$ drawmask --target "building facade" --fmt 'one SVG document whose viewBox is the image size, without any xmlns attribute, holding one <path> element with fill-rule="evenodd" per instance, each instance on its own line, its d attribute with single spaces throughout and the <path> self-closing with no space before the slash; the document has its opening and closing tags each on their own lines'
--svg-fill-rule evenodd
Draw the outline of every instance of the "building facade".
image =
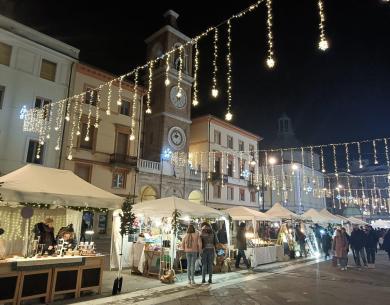
<svg viewBox="0 0 390 305">
<path fill-rule="evenodd" d="M 69 84 L 74 64 L 78 61 L 79 50 L 73 47 L 34 30 L 15 21 L 0 15 L 0 176 L 21 167 L 28 163 L 36 163 L 51 167 L 59 167 L 59 152 L 54 150 L 55 140 L 41 148 L 40 159 L 37 158 L 38 140 L 37 135 L 23 132 L 23 108 L 41 108 L 50 103 L 66 98 L 69 93 Z"/>
</svg>

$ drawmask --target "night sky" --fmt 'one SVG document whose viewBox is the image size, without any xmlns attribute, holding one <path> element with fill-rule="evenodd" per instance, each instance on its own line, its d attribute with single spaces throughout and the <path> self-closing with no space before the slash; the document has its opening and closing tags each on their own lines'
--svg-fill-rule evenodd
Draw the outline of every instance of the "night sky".
<svg viewBox="0 0 390 305">
<path fill-rule="evenodd" d="M 270 72 L 264 65 L 267 52 L 266 28 L 266 8 L 264 4 L 255 12 L 233 23 L 232 43 L 233 59 L 233 102 L 234 124 L 258 134 L 271 143 L 277 131 L 277 118 L 285 111 L 293 120 L 297 137 L 305 144 L 322 144 L 390 136 L 389 114 L 390 105 L 390 5 L 378 0 L 325 0 L 326 31 L 330 44 L 330 49 L 324 53 L 317 49 L 319 36 L 318 25 L 319 20 L 316 0 L 303 0 L 295 1 L 273 0 L 276 68 Z M 145 48 L 144 39 L 164 25 L 163 13 L 169 8 L 180 13 L 179 22 L 180 30 L 191 37 L 218 23 L 250 5 L 254 1 L 126 1 L 127 5 L 116 5 L 116 1 L 106 2 L 102 5 L 95 1 L 74 1 L 0 0 L 0 13 L 81 49 L 80 57 L 82 61 L 117 74 L 124 73 L 145 62 Z M 208 101 L 211 82 L 212 39 L 205 39 L 200 45 L 200 74 L 199 85 L 201 93 L 201 107 L 193 112 L 194 116 L 210 113 L 223 118 L 226 101 L 224 94 L 218 101 Z M 219 82 L 224 83 L 225 62 L 222 63 Z M 225 27 L 221 27 L 221 42 L 225 43 Z"/>
</svg>

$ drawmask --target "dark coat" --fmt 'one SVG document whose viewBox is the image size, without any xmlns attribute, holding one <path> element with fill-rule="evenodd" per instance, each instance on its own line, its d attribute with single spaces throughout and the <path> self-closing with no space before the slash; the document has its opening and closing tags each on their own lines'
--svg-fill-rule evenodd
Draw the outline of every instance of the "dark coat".
<svg viewBox="0 0 390 305">
<path fill-rule="evenodd" d="M 330 235 L 326 233 L 322 237 L 322 248 L 324 252 L 326 252 L 330 250 L 332 245 L 332 239 Z"/>
<path fill-rule="evenodd" d="M 384 238 L 383 244 L 383 248 L 386 252 L 390 252 L 390 228 L 385 235 Z"/>
<path fill-rule="evenodd" d="M 352 249 L 359 250 L 363 248 L 365 246 L 366 242 L 366 236 L 364 232 L 362 230 L 358 229 L 357 230 L 353 230 L 350 237 L 350 244 Z"/>
<path fill-rule="evenodd" d="M 368 248 L 377 248 L 378 238 L 376 234 L 373 230 L 372 230 L 367 233 L 366 234 L 366 245 L 364 245 Z"/>
<path fill-rule="evenodd" d="M 247 246 L 245 234 L 245 226 L 244 228 L 240 227 L 237 232 L 236 241 L 236 246 L 238 250 L 247 250 Z"/>
<path fill-rule="evenodd" d="M 202 249 L 215 249 L 216 244 L 219 243 L 218 239 L 216 235 L 211 228 L 203 228 L 201 232 L 200 239 L 201 237 L 202 243 Z"/>
<path fill-rule="evenodd" d="M 44 244 L 47 248 L 50 246 L 54 246 L 56 245 L 56 241 L 54 237 L 54 229 L 49 227 L 45 223 L 42 222 L 38 223 L 34 226 L 34 230 L 35 238 L 38 239 L 39 237 L 39 242 L 40 244 Z"/>
</svg>

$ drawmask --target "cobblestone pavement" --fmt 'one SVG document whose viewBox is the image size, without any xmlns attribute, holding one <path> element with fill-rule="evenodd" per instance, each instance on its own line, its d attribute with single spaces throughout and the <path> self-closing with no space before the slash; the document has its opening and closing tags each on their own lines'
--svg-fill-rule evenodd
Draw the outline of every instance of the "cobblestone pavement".
<svg viewBox="0 0 390 305">
<path fill-rule="evenodd" d="M 350 267 L 346 272 L 333 267 L 330 261 L 312 261 L 275 264 L 262 266 L 254 271 L 243 271 L 226 274 L 216 275 L 214 284 L 205 286 L 197 285 L 189 287 L 183 283 L 146 289 L 126 294 L 83 302 L 83 305 L 101 304 L 178 305 L 193 305 L 197 304 L 204 305 L 282 305 L 287 304 L 330 305 L 342 305 L 346 304 L 361 305 L 382 305 L 389 304 L 390 296 L 390 264 L 384 252 L 378 254 L 377 259 L 376 269 L 361 269 Z"/>
</svg>

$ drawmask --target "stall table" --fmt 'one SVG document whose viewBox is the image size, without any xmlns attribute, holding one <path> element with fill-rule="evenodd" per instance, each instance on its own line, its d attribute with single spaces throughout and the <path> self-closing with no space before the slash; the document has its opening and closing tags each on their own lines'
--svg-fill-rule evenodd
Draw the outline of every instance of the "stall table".
<svg viewBox="0 0 390 305">
<path fill-rule="evenodd" d="M 102 274 L 103 262 L 104 256 L 64 256 L 62 257 L 24 258 L 23 257 L 11 258 L 0 262 L 0 287 L 1 292 L 5 288 L 5 293 L 0 293 L 0 304 L 6 303 L 19 304 L 23 301 L 38 298 L 45 298 L 46 303 L 53 301 L 56 295 L 73 293 L 76 298 L 80 296 L 80 292 L 87 290 L 96 290 L 101 294 Z"/>
<path fill-rule="evenodd" d="M 257 267 L 255 266 L 276 262 L 277 260 L 277 251 L 276 246 L 259 246 L 261 247 L 248 248 L 248 250 L 246 250 L 246 255 L 251 258 L 252 267 Z"/>
</svg>

